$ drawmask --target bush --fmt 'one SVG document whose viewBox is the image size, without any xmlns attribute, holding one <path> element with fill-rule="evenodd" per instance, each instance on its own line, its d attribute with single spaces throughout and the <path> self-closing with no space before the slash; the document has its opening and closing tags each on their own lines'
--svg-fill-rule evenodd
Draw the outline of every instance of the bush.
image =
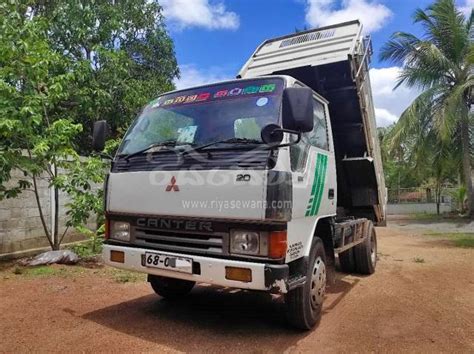
<svg viewBox="0 0 474 354">
<path fill-rule="evenodd" d="M 102 252 L 102 248 L 104 237 L 105 225 L 101 225 L 96 232 L 90 231 L 87 227 L 81 226 L 76 227 L 77 230 L 88 237 L 89 239 L 85 242 L 71 246 L 71 250 L 72 250 L 81 258 L 88 258 L 96 256 Z"/>
</svg>

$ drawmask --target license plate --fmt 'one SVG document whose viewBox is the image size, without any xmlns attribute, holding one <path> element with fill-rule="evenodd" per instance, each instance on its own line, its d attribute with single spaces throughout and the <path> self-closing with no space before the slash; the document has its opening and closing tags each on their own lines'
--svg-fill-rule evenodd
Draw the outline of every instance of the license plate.
<svg viewBox="0 0 474 354">
<path fill-rule="evenodd" d="M 152 252 L 146 252 L 144 259 L 144 265 L 147 267 L 164 269 L 182 272 L 187 273 L 192 273 L 192 262 L 193 262 L 191 258 L 186 258 L 166 255 L 158 253 Z"/>
</svg>

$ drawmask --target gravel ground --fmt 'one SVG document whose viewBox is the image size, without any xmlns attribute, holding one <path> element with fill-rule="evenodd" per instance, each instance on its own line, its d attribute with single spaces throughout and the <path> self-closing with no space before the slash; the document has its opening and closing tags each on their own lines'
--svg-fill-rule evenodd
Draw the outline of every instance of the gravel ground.
<svg viewBox="0 0 474 354">
<path fill-rule="evenodd" d="M 425 236 L 425 232 L 444 230 L 433 224 L 403 220 L 377 230 L 379 242 L 379 261 L 375 275 L 364 277 L 338 273 L 336 282 L 329 287 L 321 324 L 311 332 L 298 332 L 287 327 L 283 315 L 281 298 L 267 294 L 198 285 L 184 301 L 168 302 L 154 295 L 143 277 L 114 272 L 111 268 L 90 269 L 79 267 L 54 266 L 50 272 L 39 272 L 32 274 L 15 274 L 14 267 L 4 267 L 0 272 L 0 352 L 94 352 L 115 351 L 138 352 L 149 351 L 172 352 L 386 352 L 474 352 L 474 248 L 455 248 L 441 237 Z"/>
</svg>

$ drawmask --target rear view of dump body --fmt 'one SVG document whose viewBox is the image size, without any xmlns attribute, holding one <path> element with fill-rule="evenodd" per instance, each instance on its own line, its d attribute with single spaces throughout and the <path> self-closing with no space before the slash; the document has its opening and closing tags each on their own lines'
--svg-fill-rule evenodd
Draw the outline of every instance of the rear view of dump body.
<svg viewBox="0 0 474 354">
<path fill-rule="evenodd" d="M 372 53 L 370 39 L 362 37 L 362 26 L 358 20 L 344 23 L 268 40 L 261 44 L 240 71 L 239 77 L 246 78 L 276 74 L 290 75 L 310 87 L 328 100 L 335 147 L 337 172 L 338 198 L 338 214 L 342 216 L 346 215 L 366 217 L 381 225 L 385 225 L 386 194 L 380 150 L 377 134 L 369 74 L 370 57 Z"/>
</svg>

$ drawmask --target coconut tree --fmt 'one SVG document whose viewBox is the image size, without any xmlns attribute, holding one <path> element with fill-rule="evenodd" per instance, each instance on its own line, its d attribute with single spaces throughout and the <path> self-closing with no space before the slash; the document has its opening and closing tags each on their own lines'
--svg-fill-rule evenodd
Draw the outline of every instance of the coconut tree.
<svg viewBox="0 0 474 354">
<path fill-rule="evenodd" d="M 471 106 L 474 102 L 473 94 L 474 78 L 474 57 L 473 32 L 474 12 L 467 18 L 455 7 L 454 0 L 438 0 L 424 10 L 418 8 L 413 15 L 414 22 L 423 26 L 424 34 L 420 37 L 404 32 L 395 32 L 383 47 L 380 56 L 382 60 L 387 60 L 402 67 L 395 89 L 402 84 L 420 89 L 421 93 L 402 114 L 392 133 L 392 143 L 402 143 L 406 140 L 416 139 L 416 135 L 430 137 L 432 146 L 438 146 L 438 143 L 433 143 L 433 139 L 438 139 L 439 146 L 451 148 L 454 154 L 457 149 L 461 162 L 463 179 L 467 189 L 470 215 L 474 216 L 474 200 L 471 176 L 471 150 L 470 131 L 472 124 Z"/>
<path fill-rule="evenodd" d="M 440 212 L 441 194 L 446 183 L 455 181 L 456 176 L 453 176 L 453 171 L 459 171 L 462 165 L 461 158 L 461 150 L 459 145 L 454 145 L 449 141 L 443 141 L 440 137 L 437 131 L 433 126 L 430 105 L 423 107 L 417 107 L 417 119 L 412 121 L 410 127 L 402 127 L 402 123 L 390 130 L 384 137 L 383 145 L 387 151 L 386 159 L 396 160 L 398 169 L 404 164 L 420 179 L 434 188 L 436 205 L 438 215 Z"/>
</svg>

